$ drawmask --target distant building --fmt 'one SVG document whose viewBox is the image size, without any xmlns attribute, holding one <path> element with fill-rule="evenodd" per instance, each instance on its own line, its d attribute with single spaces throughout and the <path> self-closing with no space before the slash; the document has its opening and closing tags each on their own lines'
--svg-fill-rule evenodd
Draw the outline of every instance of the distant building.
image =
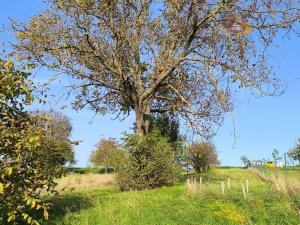
<svg viewBox="0 0 300 225">
<path fill-rule="evenodd" d="M 276 167 L 281 168 L 285 167 L 284 166 L 284 163 L 281 161 L 280 161 L 276 163 Z"/>
<path fill-rule="evenodd" d="M 251 167 L 262 167 L 263 165 L 263 161 L 261 160 L 250 160 L 249 162 Z"/>
</svg>

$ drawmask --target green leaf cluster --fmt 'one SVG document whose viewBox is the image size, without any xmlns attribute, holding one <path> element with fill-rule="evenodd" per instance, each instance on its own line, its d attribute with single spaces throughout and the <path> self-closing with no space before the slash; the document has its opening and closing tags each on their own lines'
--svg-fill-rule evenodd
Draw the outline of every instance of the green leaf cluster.
<svg viewBox="0 0 300 225">
<path fill-rule="evenodd" d="M 124 150 L 120 148 L 118 144 L 114 139 L 110 138 L 111 139 L 106 139 L 102 138 L 97 145 L 95 150 L 91 153 L 90 157 L 90 161 L 93 165 L 98 166 L 104 166 L 106 172 L 109 167 L 111 168 L 115 171 L 117 171 L 122 163 L 124 158 Z"/>
<path fill-rule="evenodd" d="M 30 224 L 39 224 L 39 215 L 44 215 L 44 219 L 48 219 L 48 213 L 49 205 L 41 200 L 40 194 L 44 191 L 52 191 L 55 186 L 54 178 L 61 175 L 57 173 L 51 171 L 60 171 L 60 167 L 53 167 L 43 160 L 40 147 L 40 139 L 42 130 L 36 129 L 30 116 L 25 110 L 25 106 L 32 103 L 33 99 L 32 90 L 32 84 L 29 78 L 30 74 L 19 70 L 14 64 L 12 60 L 0 60 L 0 224 L 20 224 L 22 220 Z"/>
</svg>

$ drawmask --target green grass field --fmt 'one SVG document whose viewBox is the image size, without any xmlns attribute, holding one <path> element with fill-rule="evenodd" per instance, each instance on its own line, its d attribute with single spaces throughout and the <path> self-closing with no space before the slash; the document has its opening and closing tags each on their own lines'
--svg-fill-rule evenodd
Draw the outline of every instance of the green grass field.
<svg viewBox="0 0 300 225">
<path fill-rule="evenodd" d="M 65 191 L 57 197 L 49 198 L 53 205 L 50 215 L 50 220 L 41 224 L 56 225 L 125 225 L 197 225 L 250 224 L 273 225 L 285 224 L 300 225 L 300 201 L 298 201 L 300 193 L 297 189 L 289 190 L 280 190 L 272 180 L 267 180 L 253 172 L 249 170 L 237 168 L 223 168 L 221 169 L 213 169 L 208 172 L 201 174 L 203 182 L 201 187 L 199 181 L 199 175 L 190 175 L 190 182 L 183 181 L 175 186 L 137 192 L 121 192 L 111 183 L 99 182 L 99 188 L 92 185 L 92 188 L 80 185 L 74 187 L 70 190 Z M 246 188 L 246 180 L 248 180 L 249 186 L 249 193 L 244 196 L 242 188 L 242 183 Z M 298 179 L 295 187 L 300 184 L 299 170 L 292 173 L 293 177 Z M 86 175 L 82 174 L 80 178 L 75 178 L 84 184 Z M 221 185 L 224 181 L 224 194 L 222 196 Z M 280 174 L 281 182 L 286 181 Z M 230 178 L 230 188 L 228 188 L 228 178 Z M 70 177 L 71 181 L 75 177 Z M 98 174 L 98 179 L 101 179 Z"/>
</svg>

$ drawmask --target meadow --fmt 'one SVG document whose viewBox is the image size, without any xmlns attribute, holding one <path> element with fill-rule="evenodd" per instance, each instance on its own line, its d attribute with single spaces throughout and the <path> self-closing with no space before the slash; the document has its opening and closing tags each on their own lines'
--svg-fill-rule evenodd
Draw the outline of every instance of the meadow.
<svg viewBox="0 0 300 225">
<path fill-rule="evenodd" d="M 59 188 L 64 189 L 60 195 L 48 199 L 53 205 L 50 215 L 50 219 L 44 224 L 51 225 L 142 225 L 221 225 L 246 224 L 295 225 L 300 224 L 300 192 L 298 188 L 300 187 L 299 170 L 290 170 L 290 178 L 286 179 L 282 170 L 277 179 L 285 188 L 280 189 L 273 179 L 273 171 L 267 174 L 255 169 L 227 168 L 214 168 L 200 175 L 194 174 L 186 176 L 177 185 L 170 187 L 165 187 L 152 190 L 121 192 L 114 186 L 114 178 L 112 174 L 71 174 L 59 181 Z"/>
</svg>

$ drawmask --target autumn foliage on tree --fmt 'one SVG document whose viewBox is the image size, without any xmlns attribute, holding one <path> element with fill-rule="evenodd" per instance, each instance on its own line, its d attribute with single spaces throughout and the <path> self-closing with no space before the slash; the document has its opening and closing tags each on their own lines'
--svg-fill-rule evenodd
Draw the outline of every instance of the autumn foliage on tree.
<svg viewBox="0 0 300 225">
<path fill-rule="evenodd" d="M 187 125 L 194 131 L 204 136 L 211 136 L 214 126 L 221 124 L 224 113 L 233 110 L 233 97 L 242 88 L 250 89 L 253 93 L 261 95 L 276 93 L 279 83 L 273 75 L 268 60 L 268 50 L 279 35 L 297 29 L 300 16 L 300 2 L 296 0 L 287 0 L 283 1 L 273 0 L 264 1 L 250 0 L 246 2 L 242 0 L 168 0 L 164 1 L 137 0 L 46 0 L 49 7 L 45 12 L 32 17 L 27 24 L 13 23 L 18 42 L 14 45 L 22 58 L 54 70 L 70 75 L 78 80 L 72 87 L 80 91 L 73 107 L 80 109 L 87 107 L 99 114 L 115 113 L 119 116 L 127 116 L 132 110 L 136 114 L 136 135 L 142 135 L 148 132 L 151 114 L 156 113 L 172 113 L 185 120 Z"/>
<path fill-rule="evenodd" d="M 44 159 L 48 161 L 51 165 L 55 166 L 57 164 L 66 165 L 75 163 L 75 155 L 73 149 L 73 145 L 78 143 L 70 141 L 70 137 L 72 130 L 71 119 L 59 112 L 52 110 L 48 111 L 37 111 L 31 112 L 31 116 L 34 121 L 34 127 L 37 129 L 42 129 L 43 131 L 40 142 L 41 149 L 44 155 Z"/>
<path fill-rule="evenodd" d="M 30 211 L 40 211 L 46 220 L 48 217 L 48 211 L 49 205 L 43 202 L 40 195 L 41 191 L 52 191 L 56 184 L 53 179 L 62 176 L 62 169 L 60 165 L 52 166 L 45 160 L 43 152 L 41 149 L 41 137 L 44 131 L 42 127 L 38 129 L 34 126 L 34 122 L 28 112 L 24 111 L 25 106 L 31 104 L 33 100 L 32 91 L 32 84 L 29 80 L 30 74 L 22 71 L 28 69 L 28 67 L 21 68 L 17 68 L 14 64 L 12 60 L 1 60 L 0 61 L 0 224 L 20 224 L 22 220 L 30 224 L 39 224 L 37 218 L 29 214 Z"/>
<path fill-rule="evenodd" d="M 201 142 L 199 143 L 194 143 L 189 146 L 187 150 L 187 160 L 193 167 L 195 171 L 199 173 L 209 168 L 210 166 L 219 164 L 217 153 L 215 147 L 212 143 L 206 142 Z"/>
<path fill-rule="evenodd" d="M 117 143 L 114 139 L 101 139 L 99 143 L 97 144 L 96 149 L 96 150 L 91 153 L 90 157 L 90 161 L 93 165 L 98 166 L 104 166 L 106 169 L 106 173 L 109 166 L 110 166 L 115 170 L 116 170 L 120 167 L 121 163 L 124 158 L 124 153 L 122 149 L 121 150 Z"/>
</svg>

